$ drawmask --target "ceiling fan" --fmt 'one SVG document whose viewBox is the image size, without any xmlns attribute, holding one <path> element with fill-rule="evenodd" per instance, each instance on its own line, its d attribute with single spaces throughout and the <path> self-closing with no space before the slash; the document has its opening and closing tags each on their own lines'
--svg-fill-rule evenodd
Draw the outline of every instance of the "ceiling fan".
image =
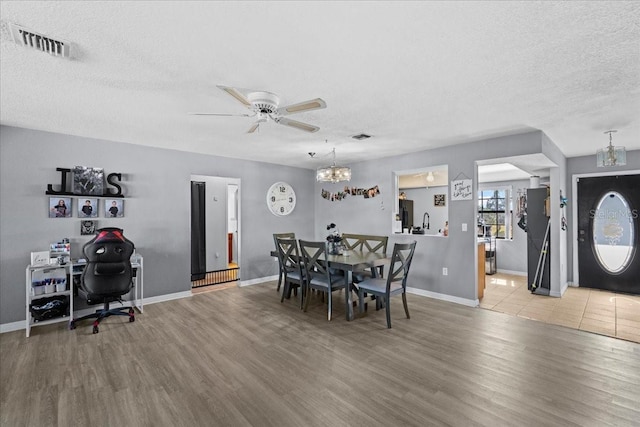
<svg viewBox="0 0 640 427">
<path fill-rule="evenodd" d="M 255 117 L 256 120 L 246 133 L 253 133 L 259 128 L 260 124 L 270 120 L 276 123 L 312 133 L 318 131 L 319 127 L 290 119 L 285 116 L 297 113 L 326 108 L 326 104 L 324 100 L 318 98 L 291 105 L 279 107 L 280 98 L 275 94 L 264 91 L 241 90 L 236 88 L 219 85 L 217 87 L 232 96 L 251 111 L 247 114 L 229 114 L 207 113 L 189 113 L 193 115 L 228 116 Z"/>
</svg>

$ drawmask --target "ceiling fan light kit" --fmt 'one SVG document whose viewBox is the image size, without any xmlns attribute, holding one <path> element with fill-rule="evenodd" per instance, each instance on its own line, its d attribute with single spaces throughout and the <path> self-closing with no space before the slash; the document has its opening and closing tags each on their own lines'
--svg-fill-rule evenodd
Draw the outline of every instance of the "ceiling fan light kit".
<svg viewBox="0 0 640 427">
<path fill-rule="evenodd" d="M 263 91 L 242 90 L 231 87 L 218 85 L 217 87 L 232 96 L 252 112 L 252 114 L 194 113 L 190 113 L 196 115 L 229 116 L 254 117 L 258 117 L 257 121 L 250 127 L 247 133 L 253 133 L 259 129 L 259 125 L 270 120 L 278 124 L 290 127 L 311 133 L 318 131 L 320 127 L 282 117 L 292 114 L 319 109 L 326 108 L 326 104 L 324 100 L 318 98 L 286 106 L 280 107 L 280 100 L 279 96 L 271 92 Z"/>
</svg>

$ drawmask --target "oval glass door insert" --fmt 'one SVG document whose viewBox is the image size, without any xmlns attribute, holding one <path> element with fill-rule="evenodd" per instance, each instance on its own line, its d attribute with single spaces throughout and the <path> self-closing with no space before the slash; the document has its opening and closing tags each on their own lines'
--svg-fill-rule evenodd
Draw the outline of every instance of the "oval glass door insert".
<svg viewBox="0 0 640 427">
<path fill-rule="evenodd" d="M 592 224 L 593 246 L 596 257 L 602 268 L 612 274 L 621 273 L 631 263 L 634 251 L 633 243 L 635 234 L 633 217 L 627 200 L 618 192 L 612 191 L 605 194 L 598 202 L 595 210 L 591 212 L 593 220 Z"/>
</svg>

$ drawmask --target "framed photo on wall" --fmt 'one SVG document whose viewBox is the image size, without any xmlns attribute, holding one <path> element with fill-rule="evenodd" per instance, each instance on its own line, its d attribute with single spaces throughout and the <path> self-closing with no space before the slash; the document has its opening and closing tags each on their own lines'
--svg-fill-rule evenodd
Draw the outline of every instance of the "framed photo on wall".
<svg viewBox="0 0 640 427">
<path fill-rule="evenodd" d="M 120 218 L 124 217 L 124 200 L 120 199 L 105 199 L 105 217 L 110 218 Z"/>
<path fill-rule="evenodd" d="M 68 218 L 72 216 L 72 199 L 69 197 L 49 197 L 49 205 L 48 216 L 51 218 Z"/>
<path fill-rule="evenodd" d="M 99 202 L 97 198 L 78 198 L 78 218 L 96 218 L 98 215 L 98 208 L 99 208 L 98 204 Z"/>
<path fill-rule="evenodd" d="M 438 207 L 442 207 L 446 206 L 446 194 L 434 194 L 434 206 Z"/>
<path fill-rule="evenodd" d="M 103 194 L 104 180 L 104 173 L 102 168 L 97 168 L 81 166 L 76 166 L 73 174 L 74 194 L 81 195 L 89 195 L 100 196 Z"/>
</svg>

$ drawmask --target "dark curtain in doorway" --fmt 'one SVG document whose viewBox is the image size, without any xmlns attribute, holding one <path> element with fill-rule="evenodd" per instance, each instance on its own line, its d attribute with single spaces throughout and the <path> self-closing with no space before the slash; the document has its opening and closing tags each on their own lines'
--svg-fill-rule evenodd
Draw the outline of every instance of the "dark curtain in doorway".
<svg viewBox="0 0 640 427">
<path fill-rule="evenodd" d="M 205 183 L 192 181 L 191 184 L 191 282 L 205 278 L 206 272 L 206 252 L 205 229 Z"/>
</svg>

